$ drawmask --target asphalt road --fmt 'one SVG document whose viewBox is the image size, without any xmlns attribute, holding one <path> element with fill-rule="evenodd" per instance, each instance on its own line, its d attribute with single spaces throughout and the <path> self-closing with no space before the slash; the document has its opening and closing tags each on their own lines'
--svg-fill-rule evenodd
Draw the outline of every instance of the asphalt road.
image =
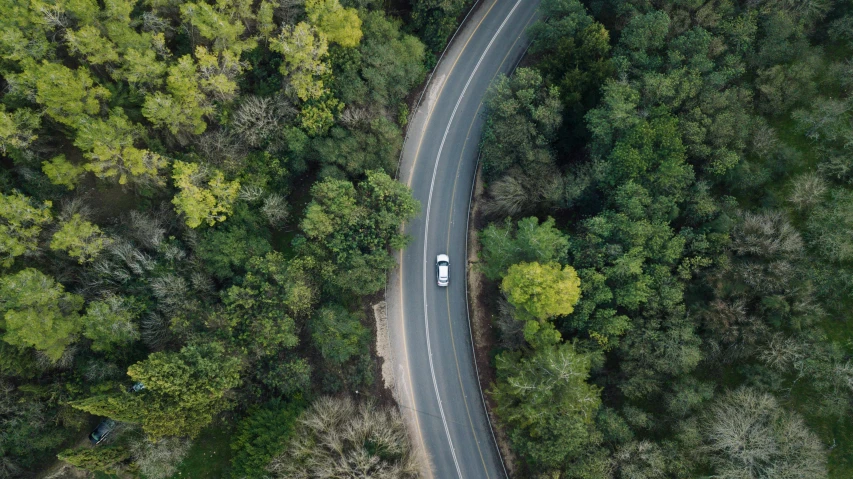
<svg viewBox="0 0 853 479">
<path fill-rule="evenodd" d="M 523 34 L 536 17 L 539 0 L 482 0 L 469 16 L 437 68 L 419 108 L 411 121 L 397 178 L 412 188 L 414 197 L 422 203 L 422 213 L 405 227 L 413 241 L 398 257 L 398 267 L 391 275 L 386 293 L 389 331 L 392 348 L 396 397 L 407 418 L 415 442 L 425 452 L 427 467 L 426 476 L 439 479 L 462 478 L 505 478 L 506 474 L 491 431 L 477 377 L 469 325 L 466 282 L 468 213 L 483 123 L 482 106 L 487 89 L 496 75 L 512 70 L 529 45 Z M 443 252 L 450 256 L 450 286 L 442 289 L 436 285 L 435 258 Z"/>
</svg>

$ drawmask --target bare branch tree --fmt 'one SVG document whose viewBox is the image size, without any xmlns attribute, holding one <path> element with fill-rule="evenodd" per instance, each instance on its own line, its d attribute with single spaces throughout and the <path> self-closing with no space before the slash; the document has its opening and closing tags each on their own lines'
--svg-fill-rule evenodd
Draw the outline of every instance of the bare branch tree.
<svg viewBox="0 0 853 479">
<path fill-rule="evenodd" d="M 781 407 L 773 396 L 746 388 L 742 388 L 730 393 L 710 409 L 702 425 L 702 431 L 711 460 L 717 474 L 712 477 L 747 479 L 816 479 L 826 477 L 826 454 L 818 437 L 808 429 L 800 416 Z"/>
<path fill-rule="evenodd" d="M 814 173 L 807 173 L 794 178 L 791 192 L 787 200 L 800 210 L 806 210 L 818 203 L 826 192 L 828 188 L 826 181 L 820 176 Z"/>
<path fill-rule="evenodd" d="M 377 479 L 414 479 L 419 477 L 418 466 L 401 416 L 398 411 L 368 403 L 355 404 L 351 399 L 325 397 L 316 401 L 310 409 L 300 418 L 297 430 L 284 453 L 274 458 L 267 469 L 272 478 L 305 479 L 325 479 L 329 478 L 348 479 L 368 478 Z"/>
<path fill-rule="evenodd" d="M 185 438 L 169 437 L 160 439 L 155 442 L 147 438 L 142 437 L 130 443 L 131 455 L 140 472 L 148 479 L 165 479 L 174 475 L 177 471 L 177 467 L 189 451 L 193 441 Z"/>
<path fill-rule="evenodd" d="M 264 216 L 270 225 L 274 227 L 279 226 L 285 222 L 289 216 L 290 212 L 289 207 L 284 197 L 278 194 L 274 193 L 268 196 L 264 201 L 261 211 Z"/>
</svg>

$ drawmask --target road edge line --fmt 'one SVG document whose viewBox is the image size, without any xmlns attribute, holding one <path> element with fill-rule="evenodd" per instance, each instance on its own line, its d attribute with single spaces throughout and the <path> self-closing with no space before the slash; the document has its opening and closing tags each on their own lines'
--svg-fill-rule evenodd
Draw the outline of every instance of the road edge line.
<svg viewBox="0 0 853 479">
<path fill-rule="evenodd" d="M 505 477 L 509 478 L 501 450 L 496 437 L 490 416 L 491 410 L 488 406 L 485 400 L 485 396 L 481 382 L 481 378 L 477 361 L 477 353 L 474 341 L 473 329 L 471 325 L 471 316 L 470 312 L 468 275 L 466 273 L 465 284 L 466 313 L 469 329 L 469 337 L 470 337 L 478 388 L 489 428 Z M 466 235 L 468 240 L 465 245 L 465 256 L 467 264 L 469 257 L 469 242 L 471 238 L 470 224 L 471 210 L 482 153 L 478 152 L 477 161 L 475 165 L 474 175 L 470 192 L 467 216 L 466 217 Z M 526 55 L 532 43 L 529 43 L 516 64 L 508 73 L 513 74 L 522 60 Z"/>
</svg>

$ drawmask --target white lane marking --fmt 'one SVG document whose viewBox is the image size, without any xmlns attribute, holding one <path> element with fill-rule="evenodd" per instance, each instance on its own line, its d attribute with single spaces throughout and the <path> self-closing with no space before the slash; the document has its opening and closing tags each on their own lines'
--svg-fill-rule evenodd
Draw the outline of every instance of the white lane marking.
<svg viewBox="0 0 853 479">
<path fill-rule="evenodd" d="M 518 0 L 501 24 L 485 48 L 467 81 L 455 105 L 442 138 L 441 144 L 437 154 L 428 197 L 427 207 L 425 215 L 425 225 L 423 259 L 424 263 L 423 280 L 424 317 L 429 364 L 433 383 L 441 417 L 457 473 L 459 478 L 464 479 L 454 449 L 436 380 L 434 365 L 432 359 L 431 345 L 429 337 L 429 325 L 427 303 L 427 262 L 429 219 L 432 198 L 437 171 L 444 145 L 457 110 L 474 76 L 493 43 L 522 0 Z"/>
</svg>

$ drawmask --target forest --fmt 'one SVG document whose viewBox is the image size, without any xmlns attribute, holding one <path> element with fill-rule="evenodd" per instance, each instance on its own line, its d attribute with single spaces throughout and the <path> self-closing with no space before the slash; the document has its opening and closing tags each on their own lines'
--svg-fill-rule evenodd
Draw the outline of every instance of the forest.
<svg viewBox="0 0 853 479">
<path fill-rule="evenodd" d="M 853 1 L 840 0 L 542 0 L 540 21 L 530 28 L 531 48 L 522 68 L 493 82 L 487 101 L 487 122 L 481 146 L 485 191 L 479 271 L 489 280 L 489 303 L 497 330 L 496 378 L 488 392 L 517 460 L 517 477 L 642 479 L 661 478 L 853 478 L 853 325 L 849 324 L 853 277 Z"/>
<path fill-rule="evenodd" d="M 376 0 L 0 0 L 0 439 L 0 478 L 43 477 L 65 463 L 96 477 L 235 477 L 340 477 L 355 473 L 377 478 L 415 478 L 419 472 L 400 415 L 377 382 L 372 310 L 393 261 L 392 251 L 408 243 L 399 226 L 421 210 L 405 186 L 393 179 L 409 114 L 407 96 L 422 83 L 467 6 L 463 0 L 392 2 Z M 110 418 L 106 440 L 92 448 L 86 436 Z"/>
</svg>

